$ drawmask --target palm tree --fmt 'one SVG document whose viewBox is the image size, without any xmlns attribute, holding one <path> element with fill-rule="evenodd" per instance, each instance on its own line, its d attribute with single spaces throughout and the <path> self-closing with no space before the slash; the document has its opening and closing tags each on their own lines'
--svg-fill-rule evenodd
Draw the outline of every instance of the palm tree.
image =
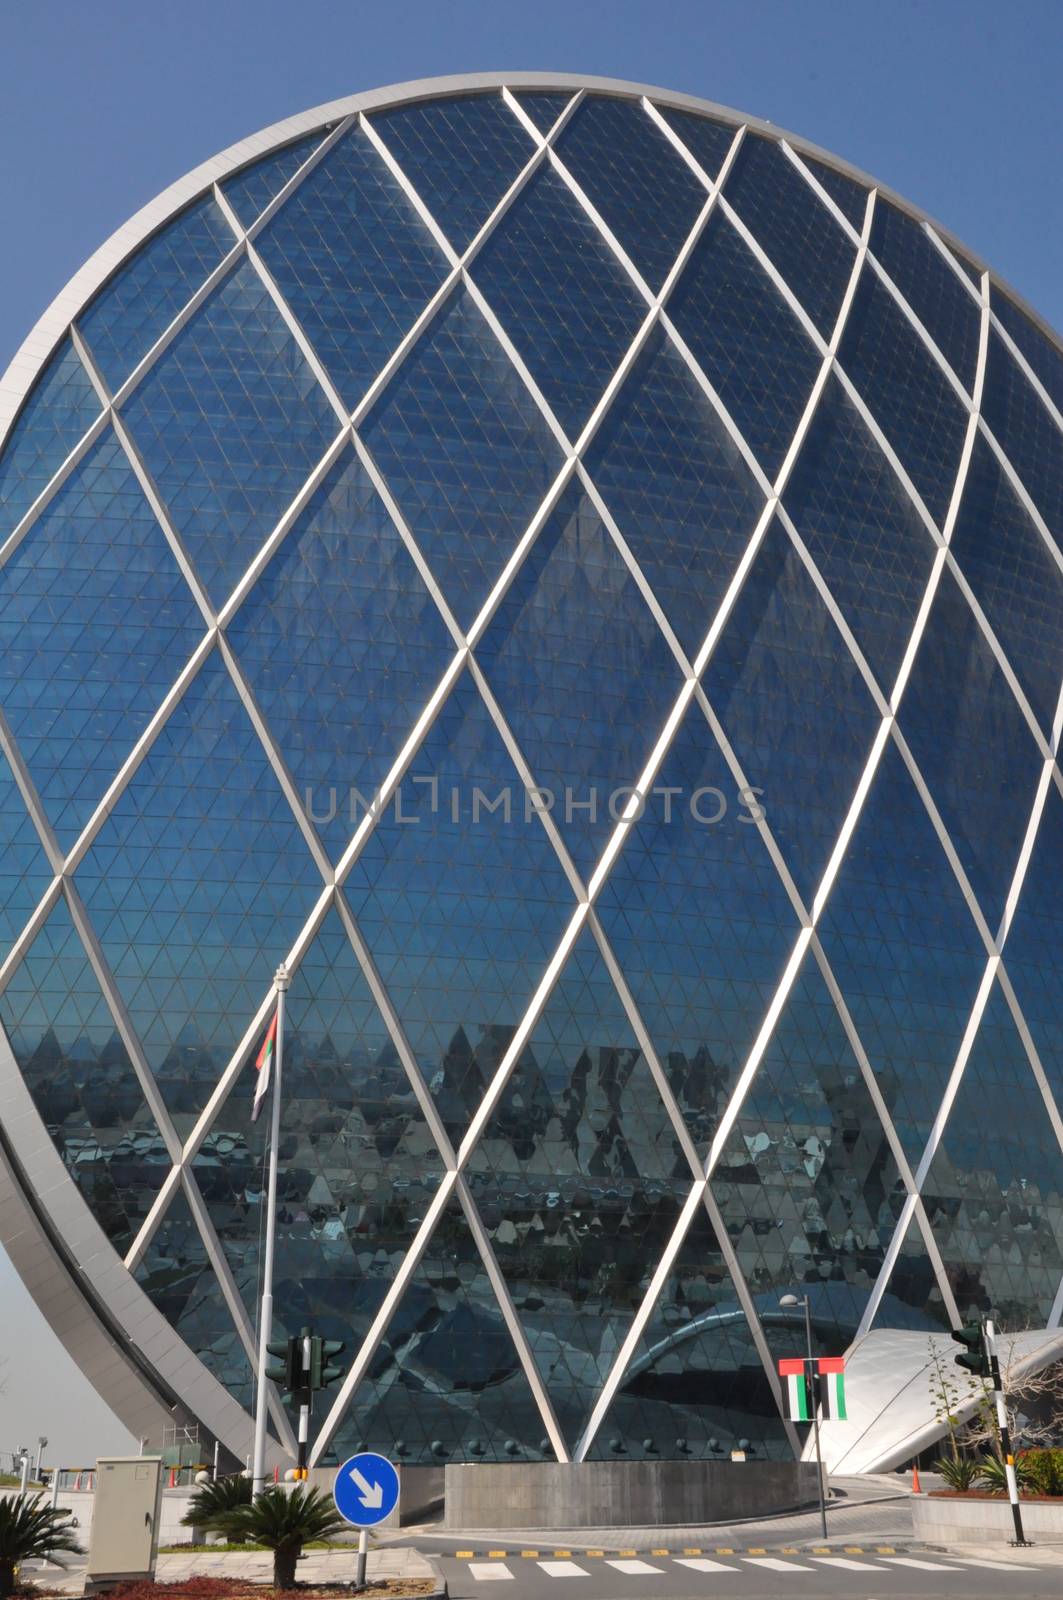
<svg viewBox="0 0 1063 1600">
<path fill-rule="evenodd" d="M 242 1474 L 235 1474 L 221 1477 L 198 1487 L 191 1500 L 187 1511 L 180 1521 L 182 1526 L 207 1529 L 213 1531 L 216 1517 L 250 1503 L 252 1498 L 252 1484 L 250 1479 Z"/>
<path fill-rule="evenodd" d="M 278 1486 L 269 1487 L 251 1503 L 237 1506 L 227 1511 L 218 1511 L 203 1525 L 230 1538 L 254 1542 L 274 1551 L 274 1588 L 287 1589 L 294 1585 L 296 1564 L 305 1544 L 323 1539 L 347 1526 L 330 1500 L 317 1489 L 298 1485 L 289 1492 Z"/>
<path fill-rule="evenodd" d="M 0 1499 L 0 1600 L 4 1600 L 14 1592 L 16 1569 L 21 1563 L 30 1559 L 50 1560 L 61 1566 L 66 1564 L 59 1559 L 59 1552 L 78 1554 L 83 1552 L 68 1524 L 70 1513 L 41 1504 L 41 1494 L 27 1495 L 20 1493 Z"/>
</svg>

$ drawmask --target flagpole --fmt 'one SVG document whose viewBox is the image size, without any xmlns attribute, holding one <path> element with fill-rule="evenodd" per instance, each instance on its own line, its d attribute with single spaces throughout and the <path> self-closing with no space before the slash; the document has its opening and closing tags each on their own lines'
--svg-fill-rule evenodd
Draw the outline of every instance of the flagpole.
<svg viewBox="0 0 1063 1600">
<path fill-rule="evenodd" d="M 259 1323 L 256 1407 L 251 1495 L 256 1499 L 264 1490 L 268 1408 L 269 1382 L 266 1376 L 269 1343 L 271 1339 L 281 1100 L 285 1007 L 285 996 L 291 979 L 283 962 L 278 968 L 274 979 L 277 998 L 276 1013 L 277 1025 L 272 1091 L 262 1290 Z"/>
</svg>

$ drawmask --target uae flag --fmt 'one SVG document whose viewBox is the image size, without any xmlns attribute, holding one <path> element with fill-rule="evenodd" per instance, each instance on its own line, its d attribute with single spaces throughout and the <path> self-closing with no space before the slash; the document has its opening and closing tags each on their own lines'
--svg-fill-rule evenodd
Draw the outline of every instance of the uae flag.
<svg viewBox="0 0 1063 1600">
<path fill-rule="evenodd" d="M 251 1116 L 252 1124 L 256 1121 L 269 1088 L 273 1062 L 275 1054 L 278 1016 L 275 1011 L 255 1063 L 257 1079 Z"/>
<path fill-rule="evenodd" d="M 786 1414 L 791 1421 L 812 1422 L 812 1404 L 809 1384 L 806 1371 L 807 1362 L 803 1359 L 782 1359 L 778 1364 L 780 1375 L 784 1382 L 786 1397 Z"/>
<path fill-rule="evenodd" d="M 823 1419 L 847 1420 L 844 1389 L 844 1357 L 831 1358 L 821 1357 L 817 1363 L 820 1379 L 820 1400 Z"/>
</svg>

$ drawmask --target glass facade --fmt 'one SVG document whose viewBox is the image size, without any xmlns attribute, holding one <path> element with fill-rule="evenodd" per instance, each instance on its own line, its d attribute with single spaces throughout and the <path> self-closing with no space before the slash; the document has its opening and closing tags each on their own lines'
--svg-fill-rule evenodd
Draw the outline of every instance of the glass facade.
<svg viewBox="0 0 1063 1600">
<path fill-rule="evenodd" d="M 251 1063 L 279 961 L 292 967 L 285 1046 L 274 1330 L 341 1338 L 361 1377 L 316 1424 L 318 1456 L 364 1445 L 407 1462 L 724 1455 L 741 1437 L 761 1458 L 792 1454 L 773 1369 L 804 1337 L 779 1297 L 809 1294 L 819 1348 L 839 1354 L 868 1326 L 930 1331 L 990 1310 L 1010 1329 L 1043 1326 L 1063 1305 L 1063 910 L 1063 779 L 1053 760 L 1063 671 L 1063 444 L 1060 346 L 916 215 L 763 128 L 594 86 L 432 88 L 343 122 L 298 125 L 174 209 L 60 330 L 0 448 L 0 1049 L 52 1142 L 63 1182 L 128 1265 L 130 1287 L 244 1408 L 253 1406 L 267 1118 L 250 1125 Z"/>
</svg>

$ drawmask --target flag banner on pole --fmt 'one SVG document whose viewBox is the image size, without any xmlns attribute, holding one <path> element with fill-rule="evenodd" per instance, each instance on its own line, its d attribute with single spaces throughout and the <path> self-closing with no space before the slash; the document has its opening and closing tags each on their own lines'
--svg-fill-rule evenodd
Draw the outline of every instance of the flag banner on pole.
<svg viewBox="0 0 1063 1600">
<path fill-rule="evenodd" d="M 835 1420 L 847 1420 L 844 1389 L 844 1358 L 829 1358 L 823 1357 L 818 1359 L 818 1365 L 821 1412 L 823 1418 Z"/>
<path fill-rule="evenodd" d="M 806 1363 L 804 1359 L 785 1359 L 778 1362 L 779 1373 L 785 1383 L 786 1413 L 790 1420 L 808 1422 L 812 1420 L 811 1400 L 806 1372 Z"/>
<path fill-rule="evenodd" d="M 272 1066 L 275 1054 L 278 1015 L 275 1011 L 255 1063 L 257 1079 L 251 1117 L 252 1124 L 256 1121 L 269 1088 Z"/>
</svg>

